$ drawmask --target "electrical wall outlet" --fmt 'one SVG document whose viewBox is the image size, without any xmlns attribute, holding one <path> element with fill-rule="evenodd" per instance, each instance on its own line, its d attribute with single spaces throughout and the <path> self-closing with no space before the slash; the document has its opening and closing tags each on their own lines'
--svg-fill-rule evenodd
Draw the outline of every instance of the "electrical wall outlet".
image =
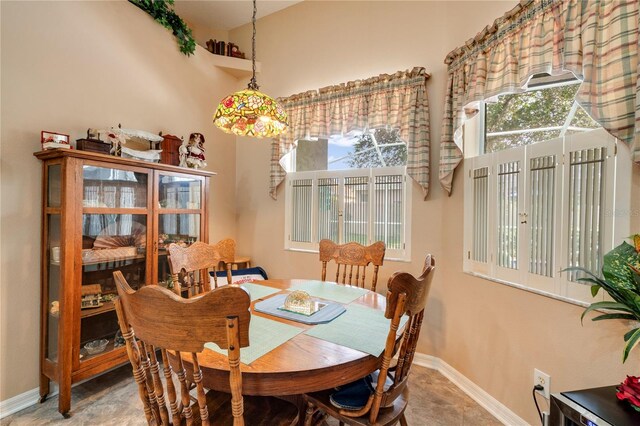
<svg viewBox="0 0 640 426">
<path fill-rule="evenodd" d="M 534 369 L 534 374 L 533 378 L 534 382 L 534 386 L 539 385 L 543 387 L 543 390 L 537 390 L 535 391 L 542 395 L 547 399 L 551 398 L 550 397 L 550 376 L 547 374 L 537 369 Z"/>
</svg>

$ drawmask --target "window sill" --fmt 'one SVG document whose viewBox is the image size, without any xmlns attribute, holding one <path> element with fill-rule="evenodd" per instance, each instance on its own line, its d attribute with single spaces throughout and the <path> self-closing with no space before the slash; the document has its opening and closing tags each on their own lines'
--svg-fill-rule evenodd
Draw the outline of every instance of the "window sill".
<svg viewBox="0 0 640 426">
<path fill-rule="evenodd" d="M 560 301 L 586 308 L 586 307 L 590 306 L 590 303 L 583 302 L 568 298 L 563 296 L 548 292 L 525 286 L 524 285 L 508 281 L 492 277 L 480 273 L 469 271 L 463 271 L 465 274 L 490 281 L 526 291 Z"/>
<path fill-rule="evenodd" d="M 287 251 L 304 253 L 317 254 L 320 252 L 317 250 L 306 249 L 296 248 L 286 248 L 283 250 Z M 406 263 L 410 263 L 412 259 L 408 258 L 388 257 L 385 256 L 384 261 L 389 261 Z"/>
</svg>

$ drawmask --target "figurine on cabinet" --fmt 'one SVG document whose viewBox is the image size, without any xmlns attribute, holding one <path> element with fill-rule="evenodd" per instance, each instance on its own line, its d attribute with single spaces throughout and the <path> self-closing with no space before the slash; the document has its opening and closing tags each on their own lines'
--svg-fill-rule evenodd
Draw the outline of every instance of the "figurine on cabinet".
<svg viewBox="0 0 640 426">
<path fill-rule="evenodd" d="M 188 167 L 187 162 L 187 157 L 189 153 L 187 142 L 187 141 L 183 139 L 181 145 L 178 150 L 179 152 L 179 166 L 184 167 Z"/>
<path fill-rule="evenodd" d="M 187 153 L 185 157 L 185 162 L 187 167 L 196 169 L 200 168 L 204 168 L 207 164 L 205 161 L 205 157 L 204 152 L 205 152 L 204 145 L 205 140 L 203 135 L 200 133 L 191 133 L 188 144 L 186 147 Z M 182 157 L 182 145 L 181 147 L 181 159 Z M 182 160 L 181 163 L 182 166 Z"/>
</svg>

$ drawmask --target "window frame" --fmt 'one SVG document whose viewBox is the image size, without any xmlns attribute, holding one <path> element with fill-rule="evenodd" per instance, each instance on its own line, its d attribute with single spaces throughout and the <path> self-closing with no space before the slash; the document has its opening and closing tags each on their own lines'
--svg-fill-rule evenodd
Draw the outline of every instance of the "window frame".
<svg viewBox="0 0 640 426">
<path fill-rule="evenodd" d="M 344 178 L 368 176 L 369 217 L 368 234 L 370 239 L 367 245 L 375 243 L 373 226 L 375 200 L 374 179 L 377 176 L 398 175 L 402 176 L 403 218 L 403 249 L 386 248 L 385 259 L 396 261 L 411 261 L 411 194 L 412 186 L 406 172 L 406 166 L 394 166 L 392 167 L 366 168 L 358 169 L 331 170 L 292 172 L 287 173 L 285 180 L 285 209 L 284 246 L 285 250 L 317 253 L 319 249 L 318 232 L 318 210 L 317 206 L 318 190 L 318 179 L 327 178 L 336 178 L 340 179 L 338 187 L 338 207 L 340 211 L 344 211 Z M 311 242 L 299 242 L 291 240 L 291 230 L 293 218 L 292 211 L 293 206 L 292 181 L 301 179 L 312 179 L 312 192 L 311 196 L 312 202 Z M 342 230 L 344 226 L 344 216 L 339 214 L 339 226 L 338 237 L 342 239 Z"/>
</svg>

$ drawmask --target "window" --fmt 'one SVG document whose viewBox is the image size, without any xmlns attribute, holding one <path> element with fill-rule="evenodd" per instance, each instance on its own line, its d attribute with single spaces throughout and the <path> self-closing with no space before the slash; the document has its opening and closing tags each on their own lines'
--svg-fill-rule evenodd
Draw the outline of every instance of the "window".
<svg viewBox="0 0 640 426">
<path fill-rule="evenodd" d="M 408 260 L 410 255 L 408 237 L 411 232 L 408 219 L 410 211 L 406 174 L 406 145 L 398 136 L 396 131 L 389 129 L 377 129 L 370 132 L 354 132 L 344 137 L 298 141 L 298 147 L 285 161 L 294 171 L 287 173 L 286 191 L 285 248 L 290 249 L 317 251 L 319 240 L 328 239 L 341 243 L 354 241 L 367 246 L 376 241 L 383 241 L 386 246 L 386 257 Z"/>
<path fill-rule="evenodd" d="M 600 270 L 603 255 L 629 233 L 628 219 L 623 215 L 615 215 L 616 211 L 629 211 L 630 160 L 624 144 L 617 145 L 616 140 L 594 122 L 573 100 L 579 83 L 564 81 L 547 87 L 537 87 L 525 93 L 502 96 L 493 104 L 488 104 L 466 129 L 465 144 L 478 146 L 476 153 L 482 154 L 465 160 L 465 271 L 573 301 L 591 302 L 590 286 L 577 281 L 578 275 L 559 272 L 570 266 L 581 266 L 594 271 Z"/>
</svg>

